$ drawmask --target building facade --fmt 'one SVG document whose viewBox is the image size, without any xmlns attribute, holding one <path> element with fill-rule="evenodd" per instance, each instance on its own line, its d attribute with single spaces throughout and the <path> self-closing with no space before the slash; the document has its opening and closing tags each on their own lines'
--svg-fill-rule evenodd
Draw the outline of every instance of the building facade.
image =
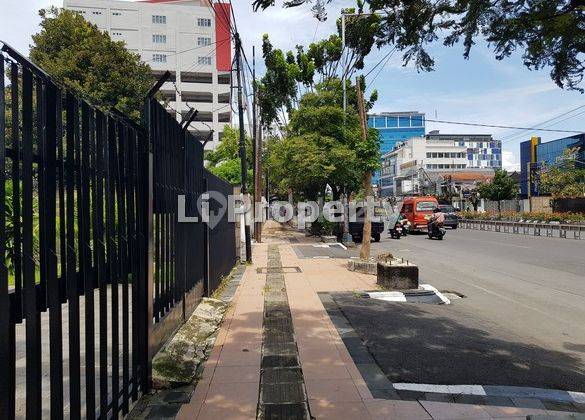
<svg viewBox="0 0 585 420">
<path fill-rule="evenodd" d="M 501 169 L 501 142 L 493 139 L 491 135 L 455 134 L 440 134 L 435 131 L 423 137 L 414 137 L 396 145 L 393 150 L 383 155 L 380 182 L 380 193 L 381 197 L 410 195 L 425 193 L 441 193 L 441 186 L 448 180 L 452 181 L 460 178 L 454 174 L 466 173 L 466 180 L 472 179 L 476 175 L 480 181 L 493 174 L 496 169 Z"/>
<path fill-rule="evenodd" d="M 411 138 L 425 135 L 425 113 L 408 111 L 410 112 L 385 112 L 368 115 L 368 127 L 377 129 L 380 135 L 381 144 L 380 146 L 381 156 L 393 150 L 396 144 Z M 372 178 L 372 183 L 377 186 L 379 192 L 385 187 L 389 185 L 383 185 L 383 181 L 381 175 L 381 171 L 377 171 Z"/>
<path fill-rule="evenodd" d="M 541 138 L 535 136 L 528 140 L 520 143 L 520 162 L 521 166 L 520 185 L 520 192 L 523 197 L 535 196 L 539 195 L 538 180 L 538 174 L 543 164 L 550 166 L 557 165 L 560 161 L 567 149 L 576 149 L 576 166 L 580 168 L 585 168 L 585 133 L 572 136 L 566 137 L 543 143 L 541 142 Z"/>
<path fill-rule="evenodd" d="M 229 29 L 230 7 L 228 3 L 217 3 L 212 6 L 205 0 L 149 0 L 136 2 L 113 0 L 64 0 L 64 8 L 78 12 L 88 21 L 96 25 L 100 30 L 108 32 L 114 41 L 124 41 L 127 49 L 140 55 L 142 60 L 152 68 L 154 78 L 158 78 L 168 70 L 171 74 L 170 81 L 162 85 L 161 92 L 168 104 L 168 111 L 180 121 L 192 107 L 198 110 L 198 114 L 188 130 L 201 140 L 210 140 L 206 145 L 206 149 L 214 149 L 221 139 L 224 126 L 231 122 L 232 114 L 230 105 L 231 61 L 231 42 Z"/>
</svg>

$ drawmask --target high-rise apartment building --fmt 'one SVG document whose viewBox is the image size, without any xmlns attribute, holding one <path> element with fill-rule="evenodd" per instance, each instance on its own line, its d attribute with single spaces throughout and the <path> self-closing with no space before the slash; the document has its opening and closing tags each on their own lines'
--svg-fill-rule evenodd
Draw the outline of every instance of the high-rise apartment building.
<svg viewBox="0 0 585 420">
<path fill-rule="evenodd" d="M 418 112 L 410 112 L 385 112 L 368 115 L 368 127 L 377 129 L 380 135 L 380 147 L 381 155 L 388 153 L 399 143 L 413 137 L 425 135 L 425 114 Z M 376 185 L 379 191 L 388 186 L 383 184 L 383 180 L 380 176 L 380 170 L 373 174 L 372 180 L 372 184 Z"/>
<path fill-rule="evenodd" d="M 441 134 L 437 131 L 432 131 L 424 137 L 417 136 L 395 145 L 394 149 L 383 155 L 380 182 L 380 196 L 389 196 L 415 194 L 421 192 L 420 186 L 425 182 L 436 183 L 437 179 L 464 173 L 470 175 L 469 179 L 473 179 L 472 173 L 480 179 L 484 179 L 486 175 L 493 174 L 496 169 L 501 169 L 501 142 L 492 138 L 490 134 Z"/>
<path fill-rule="evenodd" d="M 180 120 L 192 107 L 198 110 L 198 116 L 188 129 L 199 139 L 212 139 L 206 145 L 206 149 L 213 149 L 221 139 L 224 126 L 231 122 L 230 92 L 231 72 L 230 5 L 226 3 L 216 3 L 212 6 L 207 0 L 150 0 L 133 2 L 116 0 L 64 0 L 64 8 L 79 12 L 88 21 L 96 25 L 100 29 L 108 32 L 113 40 L 124 42 L 128 50 L 138 53 L 144 62 L 149 64 L 155 77 L 160 77 L 167 69 L 171 74 L 171 80 L 162 86 L 161 92 L 169 104 L 168 110 Z"/>
</svg>

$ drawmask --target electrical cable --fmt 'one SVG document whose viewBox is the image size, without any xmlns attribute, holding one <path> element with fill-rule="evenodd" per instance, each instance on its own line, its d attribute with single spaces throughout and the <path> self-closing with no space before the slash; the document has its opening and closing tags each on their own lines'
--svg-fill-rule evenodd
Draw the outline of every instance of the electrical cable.
<svg viewBox="0 0 585 420">
<path fill-rule="evenodd" d="M 585 104 L 564 112 L 554 117 L 537 124 L 537 127 L 542 128 L 546 128 L 555 125 L 559 123 L 583 114 L 585 111 L 578 113 L 558 121 L 552 122 L 555 120 L 571 113 L 584 107 L 585 107 Z M 508 135 L 503 137 L 502 143 L 506 143 L 521 137 L 526 134 L 524 133 L 520 134 L 514 134 Z M 541 126 L 546 123 L 548 125 Z"/>
<path fill-rule="evenodd" d="M 485 124 L 464 122 L 460 122 L 440 120 L 428 119 L 425 118 L 425 121 L 447 124 L 461 125 L 472 126 L 484 127 L 497 128 L 509 129 L 520 130 L 543 131 L 552 132 L 559 132 L 568 133 L 581 134 L 585 133 L 585 131 L 570 130 L 548 129 L 532 127 L 523 127 L 509 126 L 490 124 Z"/>
<path fill-rule="evenodd" d="M 394 47 L 383 57 L 378 62 L 371 70 L 363 77 L 367 78 L 388 56 L 391 56 L 396 49 L 396 47 Z"/>
<path fill-rule="evenodd" d="M 373 78 L 366 87 L 366 91 L 367 90 L 369 86 L 373 86 L 373 83 L 379 75 L 389 61 L 392 57 L 392 53 L 395 51 L 395 47 L 387 57 L 385 62 L 384 63 L 379 69 L 378 71 Z"/>
</svg>

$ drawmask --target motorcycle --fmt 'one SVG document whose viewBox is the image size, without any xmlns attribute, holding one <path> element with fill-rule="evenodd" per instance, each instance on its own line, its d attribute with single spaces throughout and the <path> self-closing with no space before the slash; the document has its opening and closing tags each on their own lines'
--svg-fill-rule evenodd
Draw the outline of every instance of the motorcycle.
<svg viewBox="0 0 585 420">
<path fill-rule="evenodd" d="M 429 221 L 427 225 L 427 227 L 428 235 L 429 239 L 437 238 L 438 240 L 442 240 L 446 232 L 442 225 L 440 226 L 436 224 Z"/>
<path fill-rule="evenodd" d="M 402 225 L 402 236 L 407 236 L 407 233 L 410 229 L 410 221 L 409 223 L 408 219 L 405 218 L 400 221 L 400 222 Z"/>
<path fill-rule="evenodd" d="M 396 239 L 400 239 L 400 237 L 404 234 L 403 231 L 403 227 L 402 223 L 399 221 L 395 223 L 394 227 L 389 229 L 389 231 L 391 238 Z"/>
</svg>

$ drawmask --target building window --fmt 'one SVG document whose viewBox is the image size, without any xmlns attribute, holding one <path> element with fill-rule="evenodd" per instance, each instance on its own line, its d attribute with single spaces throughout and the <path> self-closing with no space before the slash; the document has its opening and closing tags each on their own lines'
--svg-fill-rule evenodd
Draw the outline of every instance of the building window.
<svg viewBox="0 0 585 420">
<path fill-rule="evenodd" d="M 96 15 L 100 15 L 103 13 L 98 11 L 93 11 L 92 14 Z"/>
<path fill-rule="evenodd" d="M 197 21 L 197 26 L 202 27 L 211 27 L 211 19 L 207 18 L 198 18 Z"/>
<path fill-rule="evenodd" d="M 166 16 L 162 15 L 152 15 L 152 23 L 157 24 L 166 24 Z"/>
<path fill-rule="evenodd" d="M 211 57 L 205 56 L 199 56 L 198 59 L 198 64 L 201 65 L 211 65 Z"/>
<path fill-rule="evenodd" d="M 112 12 L 112 15 L 117 16 L 121 16 L 121 12 Z"/>
<path fill-rule="evenodd" d="M 155 43 L 165 43 L 167 42 L 166 35 L 162 35 L 154 34 L 152 36 L 152 42 Z"/>
<path fill-rule="evenodd" d="M 152 61 L 155 62 L 162 63 L 166 63 L 167 61 L 167 55 L 163 54 L 153 54 L 152 57 Z"/>
<path fill-rule="evenodd" d="M 207 37 L 198 37 L 197 40 L 197 45 L 200 46 L 207 46 L 211 45 L 211 38 Z"/>
<path fill-rule="evenodd" d="M 429 152 L 427 152 L 426 155 L 427 158 L 431 158 L 432 156 L 433 155 Z"/>
<path fill-rule="evenodd" d="M 112 32 L 112 35 L 116 36 L 120 36 L 123 34 L 120 32 Z"/>
</svg>

